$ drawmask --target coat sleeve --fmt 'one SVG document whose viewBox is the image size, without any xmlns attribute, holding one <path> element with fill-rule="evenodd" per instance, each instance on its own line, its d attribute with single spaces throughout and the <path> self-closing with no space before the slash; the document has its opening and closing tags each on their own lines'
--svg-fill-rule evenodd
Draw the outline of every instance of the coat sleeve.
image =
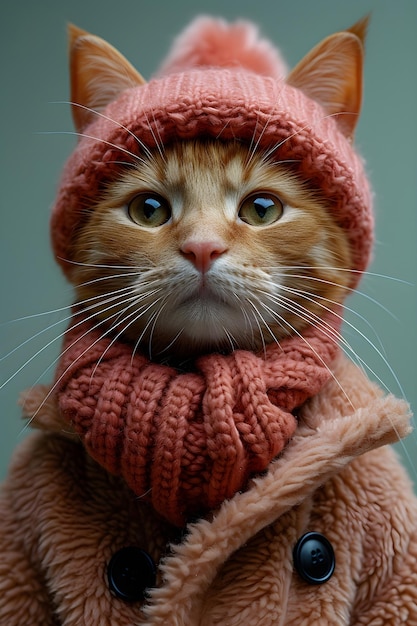
<svg viewBox="0 0 417 626">
<path fill-rule="evenodd" d="M 357 572 L 358 580 L 356 599 L 353 608 L 351 626 L 370 626 L 376 624 L 383 626 L 417 626 L 417 499 L 410 481 L 393 450 L 385 448 L 365 456 L 372 460 L 373 476 L 371 466 L 361 464 L 362 476 L 358 476 L 358 484 L 362 479 L 367 481 L 366 497 L 367 505 L 362 515 L 361 531 L 362 541 L 362 571 Z"/>
<path fill-rule="evenodd" d="M 413 531 L 405 553 L 396 555 L 393 574 L 387 578 L 377 594 L 367 606 L 359 607 L 351 623 L 352 626 L 369 626 L 375 624 L 382 626 L 417 626 L 417 530 Z"/>
<path fill-rule="evenodd" d="M 24 527 L 21 523 L 20 517 L 23 511 L 32 507 L 36 499 L 36 495 L 29 490 L 24 499 L 20 498 L 22 494 L 15 479 L 12 471 L 2 486 L 0 500 L 0 626 L 21 626 L 28 623 L 32 626 L 58 626 L 59 622 L 53 615 L 50 600 L 41 573 L 36 565 Z M 28 474 L 27 481 L 29 487 L 31 478 Z"/>
</svg>

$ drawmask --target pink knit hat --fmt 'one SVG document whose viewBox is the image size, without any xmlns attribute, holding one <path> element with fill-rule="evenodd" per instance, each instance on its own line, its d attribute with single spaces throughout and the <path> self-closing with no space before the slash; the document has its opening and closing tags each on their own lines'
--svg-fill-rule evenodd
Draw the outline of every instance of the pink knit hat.
<svg viewBox="0 0 417 626">
<path fill-rule="evenodd" d="M 255 27 L 244 23 L 230 26 L 218 20 L 200 18 L 188 28 L 175 44 L 158 77 L 143 85 L 127 90 L 90 124 L 66 165 L 53 212 L 51 226 L 53 247 L 58 261 L 66 272 L 70 270 L 71 245 L 77 230 L 86 218 L 101 189 L 116 177 L 122 162 L 133 162 L 145 146 L 155 149 L 157 140 L 166 145 L 178 139 L 215 138 L 240 140 L 267 149 L 275 149 L 275 157 L 280 160 L 291 160 L 305 178 L 329 200 L 330 210 L 349 237 L 355 271 L 360 272 L 366 268 L 371 251 L 373 223 L 371 208 L 371 195 L 361 159 L 339 129 L 335 120 L 324 112 L 321 106 L 284 81 L 284 65 L 277 52 L 270 44 L 257 38 Z M 354 276 L 352 282 L 353 287 L 358 279 Z"/>
</svg>

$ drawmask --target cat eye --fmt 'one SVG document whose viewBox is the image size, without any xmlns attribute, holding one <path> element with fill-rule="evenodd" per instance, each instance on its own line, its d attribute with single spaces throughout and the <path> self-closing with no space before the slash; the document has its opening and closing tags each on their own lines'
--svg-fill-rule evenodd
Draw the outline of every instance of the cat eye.
<svg viewBox="0 0 417 626">
<path fill-rule="evenodd" d="M 245 198 L 240 206 L 239 213 L 240 219 L 246 223 L 253 226 L 266 226 L 272 224 L 282 216 L 284 209 L 283 205 L 279 198 L 273 194 L 265 193 L 256 193 Z"/>
<path fill-rule="evenodd" d="M 157 194 L 141 193 L 134 197 L 129 203 L 127 208 L 128 214 L 131 220 L 138 225 L 143 227 L 154 228 L 162 225 L 170 219 L 171 215 L 171 209 L 167 200 Z"/>
</svg>

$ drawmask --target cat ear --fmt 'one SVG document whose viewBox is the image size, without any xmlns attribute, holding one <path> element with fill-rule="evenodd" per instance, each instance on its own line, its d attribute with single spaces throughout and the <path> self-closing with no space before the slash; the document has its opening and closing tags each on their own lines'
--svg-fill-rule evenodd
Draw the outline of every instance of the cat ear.
<svg viewBox="0 0 417 626">
<path fill-rule="evenodd" d="M 352 140 L 361 109 L 364 54 L 364 44 L 369 18 L 365 17 L 348 30 L 336 33 L 326 38 L 311 50 L 290 73 L 285 82 L 303 91 L 306 95 L 320 104 L 329 115 L 334 115 L 340 129 L 346 137 Z"/>
<path fill-rule="evenodd" d="M 94 111 L 101 111 L 124 90 L 142 84 L 146 82 L 136 70 L 115 48 L 102 39 L 70 24 L 68 28 L 69 43 L 70 71 L 72 114 L 76 131 L 81 133 L 94 117 Z"/>
</svg>

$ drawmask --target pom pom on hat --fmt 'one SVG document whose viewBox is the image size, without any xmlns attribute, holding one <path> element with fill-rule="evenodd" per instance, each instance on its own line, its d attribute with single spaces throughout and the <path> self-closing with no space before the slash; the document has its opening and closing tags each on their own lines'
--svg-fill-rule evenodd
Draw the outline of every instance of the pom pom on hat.
<svg viewBox="0 0 417 626">
<path fill-rule="evenodd" d="M 284 77 L 287 73 L 287 68 L 277 49 L 268 41 L 260 38 L 258 28 L 250 22 L 238 21 L 233 24 L 228 24 L 225 20 L 208 17 L 198 17 L 176 39 L 170 53 L 158 72 L 158 76 L 181 72 L 193 68 L 213 67 L 224 68 L 243 68 L 261 75 L 268 76 L 278 79 Z"/>
</svg>

